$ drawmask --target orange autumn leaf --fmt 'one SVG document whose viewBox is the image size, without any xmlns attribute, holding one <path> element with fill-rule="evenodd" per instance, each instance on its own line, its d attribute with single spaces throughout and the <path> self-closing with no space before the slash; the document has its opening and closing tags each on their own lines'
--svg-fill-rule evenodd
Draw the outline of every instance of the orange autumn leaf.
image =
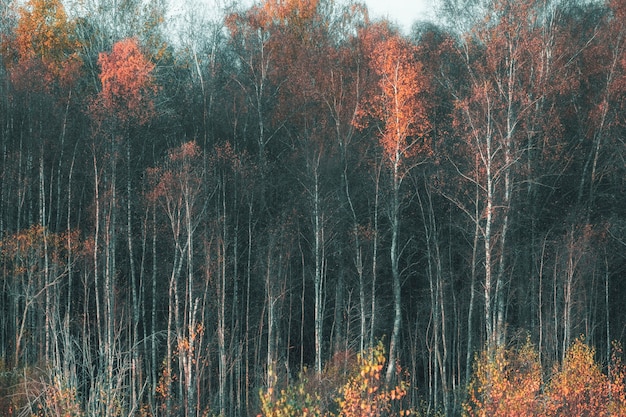
<svg viewBox="0 0 626 417">
<path fill-rule="evenodd" d="M 528 340 L 525 345 L 517 349 L 507 349 L 500 347 L 486 350 L 481 353 L 474 365 L 474 374 L 469 386 L 468 399 L 464 407 L 466 416 L 472 417 L 487 416 L 496 417 L 523 416 L 528 417 L 541 415 L 541 401 L 542 373 L 537 352 Z"/>
<path fill-rule="evenodd" d="M 380 342 L 376 346 L 358 356 L 358 366 L 354 373 L 340 390 L 340 397 L 336 400 L 339 407 L 336 417 L 358 417 L 365 416 L 374 417 L 379 416 L 408 415 L 412 412 L 404 408 L 401 403 L 406 395 L 408 386 L 407 382 L 400 380 L 396 385 L 388 386 L 381 380 L 380 375 L 387 360 L 383 346 Z"/>
<path fill-rule="evenodd" d="M 611 401 L 610 382 L 607 376 L 603 374 L 601 369 L 594 359 L 595 351 L 592 347 L 586 345 L 583 339 L 579 337 L 567 351 L 561 366 L 554 375 L 547 391 L 547 406 L 546 415 L 551 416 L 569 415 L 602 417 L 611 415 L 609 408 Z"/>
<path fill-rule="evenodd" d="M 2 54 L 9 58 L 6 61 L 10 76 L 17 89 L 49 91 L 53 85 L 70 86 L 77 80 L 82 63 L 78 55 L 78 42 L 75 35 L 75 24 L 68 19 L 62 3 L 58 0 L 30 0 L 18 9 L 19 20 L 12 37 L 3 40 Z"/>
<path fill-rule="evenodd" d="M 379 139 L 384 151 L 384 155 L 391 163 L 398 164 L 419 154 L 428 155 L 431 151 L 426 137 L 431 128 L 427 112 L 428 108 L 426 96 L 430 86 L 421 62 L 417 59 L 418 47 L 400 36 L 387 34 L 374 40 L 376 44 L 373 50 L 370 65 L 379 77 L 378 92 L 375 96 L 370 98 L 360 111 L 357 127 L 365 127 L 368 123 L 363 121 L 369 118 L 379 121 L 382 125 Z"/>
<path fill-rule="evenodd" d="M 98 113 L 102 113 L 115 116 L 124 123 L 130 119 L 135 119 L 141 124 L 147 122 L 154 112 L 154 104 L 152 98 L 157 89 L 152 72 L 155 66 L 144 55 L 140 49 L 137 39 L 130 38 L 114 43 L 111 53 L 100 53 L 98 61 L 101 68 L 100 78 L 102 89 L 96 102 L 94 110 Z"/>
</svg>

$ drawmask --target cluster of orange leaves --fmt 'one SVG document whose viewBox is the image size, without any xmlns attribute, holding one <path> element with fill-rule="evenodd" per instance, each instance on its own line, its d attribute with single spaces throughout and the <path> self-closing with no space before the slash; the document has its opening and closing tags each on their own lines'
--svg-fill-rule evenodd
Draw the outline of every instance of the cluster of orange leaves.
<svg viewBox="0 0 626 417">
<path fill-rule="evenodd" d="M 156 387 L 155 388 L 156 394 L 156 398 L 159 410 L 164 414 L 167 409 L 167 405 L 168 399 L 173 400 L 172 385 L 176 380 L 177 378 L 176 372 L 170 373 L 165 365 L 166 364 L 162 364 L 162 369 L 160 377 Z M 145 415 L 149 415 L 149 413 L 144 410 Z"/>
<path fill-rule="evenodd" d="M 69 417 L 79 417 L 84 415 L 81 409 L 76 387 L 68 386 L 61 378 L 55 377 L 52 384 L 48 385 L 44 393 L 43 403 L 41 406 L 43 414 L 47 415 Z"/>
<path fill-rule="evenodd" d="M 321 399 L 319 394 L 309 392 L 307 388 L 308 384 L 308 380 L 305 374 L 302 374 L 296 384 L 290 384 L 287 388 L 283 389 L 276 396 L 273 388 L 269 388 L 260 392 L 261 408 L 261 413 L 258 417 L 289 417 L 293 416 L 312 417 L 319 417 L 323 415 L 321 404 Z"/>
<path fill-rule="evenodd" d="M 201 323 L 195 326 L 195 328 L 190 326 L 189 329 L 189 335 L 184 337 L 181 336 L 178 340 L 177 348 L 179 353 L 184 353 L 190 356 L 191 360 L 195 363 L 196 359 L 194 356 L 196 348 L 196 342 L 199 336 L 203 336 L 205 329 L 204 325 Z"/>
<path fill-rule="evenodd" d="M 78 42 L 74 35 L 74 24 L 68 19 L 64 8 L 60 0 L 28 0 L 19 10 L 19 23 L 11 38 L 3 39 L 2 46 L 2 54 L 6 56 L 11 78 L 17 89 L 44 91 L 48 92 L 55 85 L 66 87 L 70 86 L 78 78 L 82 62 L 78 55 Z"/>
<path fill-rule="evenodd" d="M 246 13 L 232 13 L 226 17 L 225 23 L 233 38 L 242 35 L 256 37 L 262 32 L 272 32 L 268 42 L 269 49 L 288 46 L 285 40 L 280 33 L 286 29 L 293 30 L 301 36 L 305 36 L 307 28 L 313 20 L 319 17 L 318 10 L 318 0 L 265 0 L 249 8 Z M 275 59 L 281 59 L 278 55 Z"/>
<path fill-rule="evenodd" d="M 67 254 L 69 249 L 76 251 L 75 247 L 70 248 L 67 244 L 78 242 L 78 235 L 75 231 L 60 234 L 48 232 L 43 226 L 36 224 L 28 228 L 7 236 L 0 240 L 0 265 L 6 270 L 10 270 L 14 275 L 18 276 L 27 273 L 35 273 L 41 270 L 41 261 L 44 257 L 44 251 L 47 251 L 47 255 L 51 263 L 56 265 L 58 269 L 62 269 L 67 258 Z"/>
<path fill-rule="evenodd" d="M 357 356 L 357 364 L 344 376 L 342 384 L 336 389 L 324 391 L 320 389 L 320 384 L 316 385 L 309 382 L 306 374 L 301 375 L 298 381 L 277 393 L 272 389 L 262 390 L 260 394 L 261 404 L 261 414 L 257 417 L 284 417 L 299 416 L 330 417 L 348 417 L 409 416 L 415 412 L 404 406 L 408 389 L 408 383 L 402 380 L 390 386 L 386 385 L 383 374 L 386 362 L 384 346 L 380 343 L 375 347 Z M 336 380 L 335 375 L 314 376 L 330 382 Z M 337 369 L 330 367 L 326 372 L 336 373 Z M 332 396 L 331 401 L 322 395 Z"/>
<path fill-rule="evenodd" d="M 426 98 L 430 89 L 430 84 L 419 58 L 419 48 L 407 40 L 395 34 L 389 33 L 388 28 L 381 27 L 373 31 L 375 35 L 373 39 L 369 39 L 374 45 L 370 55 L 370 66 L 378 76 L 378 89 L 375 95 L 367 98 L 362 104 L 354 124 L 359 130 L 367 127 L 373 122 L 382 124 L 380 132 L 380 143 L 388 160 L 395 163 L 421 155 L 426 156 L 431 152 L 427 137 L 431 127 L 427 114 L 429 105 Z"/>
<path fill-rule="evenodd" d="M 318 4 L 318 0 L 267 0 L 263 3 L 263 7 L 269 19 L 281 21 L 288 23 L 300 23 L 304 21 L 312 19 L 317 13 Z"/>
<path fill-rule="evenodd" d="M 152 74 L 155 66 L 143 53 L 136 38 L 128 38 L 114 44 L 110 53 L 100 53 L 98 61 L 101 69 L 100 78 L 102 88 L 94 110 L 98 112 L 103 110 L 109 114 L 115 115 L 120 121 L 124 122 L 130 119 L 136 120 L 140 125 L 146 122 L 153 116 L 154 110 L 153 96 L 158 90 Z"/>
<path fill-rule="evenodd" d="M 359 371 L 357 375 L 353 375 L 341 389 L 338 401 L 339 407 L 338 417 L 349 417 L 372 416 L 391 415 L 408 416 L 411 412 L 402 408 L 402 399 L 407 395 L 408 384 L 404 381 L 400 381 L 397 385 L 388 387 L 384 383 L 383 371 L 385 367 L 386 357 L 382 343 L 379 343 L 376 347 L 358 357 L 358 365 Z"/>
<path fill-rule="evenodd" d="M 423 138 L 430 128 L 427 113 L 427 108 L 423 93 L 428 90 L 428 82 L 423 70 L 423 66 L 417 57 L 418 48 L 409 42 L 397 36 L 393 36 L 376 47 L 373 59 L 373 66 L 381 77 L 380 83 L 381 94 L 379 98 L 378 117 L 385 122 L 385 129 L 381 141 L 387 155 L 393 156 L 398 150 L 408 156 L 414 154 L 417 143 L 413 142 L 416 138 Z"/>
<path fill-rule="evenodd" d="M 621 361 L 621 349 L 615 345 L 612 361 L 609 366 L 609 376 L 605 375 L 594 359 L 595 351 L 579 337 L 568 349 L 562 363 L 555 365 L 550 380 L 544 383 L 543 373 L 538 354 L 533 345 L 529 342 L 520 348 L 507 349 L 500 347 L 483 351 L 477 358 L 474 367 L 474 373 L 469 385 L 468 399 L 464 406 L 465 415 L 471 417 L 495 417 L 568 416 L 619 417 L 626 416 L 626 396 L 624 390 L 624 368 Z"/>
</svg>

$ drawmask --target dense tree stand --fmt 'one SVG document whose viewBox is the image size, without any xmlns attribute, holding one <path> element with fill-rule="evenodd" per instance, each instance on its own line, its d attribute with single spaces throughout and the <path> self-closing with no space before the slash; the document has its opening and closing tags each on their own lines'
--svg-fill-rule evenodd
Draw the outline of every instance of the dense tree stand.
<svg viewBox="0 0 626 417">
<path fill-rule="evenodd" d="M 252 4 L 169 4 L 164 0 L 0 0 L 0 416 L 325 416 L 626 416 L 625 370 L 622 361 L 626 259 L 626 6 L 625 0 L 586 2 L 571 0 L 441 0 L 436 22 L 417 22 L 408 35 L 384 20 L 371 21 L 366 6 L 346 0 L 260 0 Z"/>
</svg>

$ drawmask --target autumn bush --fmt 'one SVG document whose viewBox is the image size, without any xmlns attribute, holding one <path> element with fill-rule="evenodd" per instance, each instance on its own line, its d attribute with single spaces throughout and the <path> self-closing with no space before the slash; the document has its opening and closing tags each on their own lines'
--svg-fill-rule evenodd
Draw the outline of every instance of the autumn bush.
<svg viewBox="0 0 626 417">
<path fill-rule="evenodd" d="M 554 372 L 546 393 L 546 416 L 578 416 L 582 417 L 589 416 L 601 417 L 610 416 L 611 391 L 609 379 L 594 360 L 595 350 L 584 343 L 583 339 L 579 338 L 572 345 L 566 353 L 562 364 Z"/>
<path fill-rule="evenodd" d="M 321 399 L 319 395 L 315 393 L 308 392 L 305 388 L 308 383 L 306 375 L 302 374 L 296 383 L 288 386 L 275 395 L 273 387 L 263 391 L 260 395 L 262 415 L 266 417 L 281 417 L 300 416 L 305 417 L 309 416 L 314 417 L 322 416 Z"/>
<path fill-rule="evenodd" d="M 343 368 L 332 362 L 320 376 L 311 375 L 307 372 L 301 374 L 295 382 L 275 393 L 273 388 L 261 390 L 260 394 L 261 404 L 261 416 L 266 417 L 314 416 L 335 417 L 367 417 L 390 416 L 408 416 L 413 413 L 405 403 L 408 387 L 408 383 L 402 379 L 391 386 L 386 386 L 383 374 L 387 360 L 383 343 L 378 343 L 375 347 L 357 356 L 356 364 L 349 360 Z M 330 386 L 321 382 L 330 382 Z"/>
<path fill-rule="evenodd" d="M 383 345 L 379 342 L 377 346 L 358 357 L 358 365 L 355 373 L 351 375 L 346 383 L 340 390 L 337 400 L 339 407 L 337 417 L 384 416 L 407 416 L 411 414 L 410 410 L 403 403 L 408 387 L 408 383 L 402 380 L 391 386 L 386 386 L 384 382 L 383 370 L 385 369 L 386 357 Z"/>
<path fill-rule="evenodd" d="M 81 408 L 76 388 L 63 374 L 52 369 L 48 369 L 44 366 L 27 366 L 9 369 L 0 360 L 0 416 L 40 416 L 79 417 L 85 415 Z"/>
<path fill-rule="evenodd" d="M 583 417 L 618 417 L 626 416 L 626 396 L 624 386 L 624 368 L 621 360 L 622 350 L 618 345 L 614 345 L 612 358 L 607 368 L 609 376 L 595 360 L 595 350 L 587 344 L 582 337 L 574 342 L 565 353 L 563 361 L 554 365 L 548 381 L 544 382 L 542 378 L 542 369 L 536 348 L 529 342 L 518 348 L 507 348 L 501 347 L 486 349 L 477 356 L 474 366 L 473 376 L 468 386 L 468 396 L 464 406 L 464 415 L 470 417 L 574 416 Z"/>
<path fill-rule="evenodd" d="M 42 382 L 42 400 L 39 406 L 39 414 L 47 416 L 70 417 L 79 417 L 85 415 L 82 409 L 78 396 L 76 387 L 71 384 L 63 375 L 55 375 L 50 381 Z"/>
<path fill-rule="evenodd" d="M 541 398 L 542 374 L 537 352 L 532 344 L 528 341 L 519 349 L 506 349 L 502 347 L 484 350 L 477 358 L 474 365 L 474 374 L 469 384 L 468 399 L 464 407 L 466 415 L 472 417 L 499 417 L 510 416 L 523 417 L 541 415 Z"/>
<path fill-rule="evenodd" d="M 610 397 L 611 401 L 609 411 L 610 415 L 614 416 L 625 417 L 626 415 L 626 368 L 625 368 L 622 360 L 623 352 L 621 345 L 614 341 L 609 370 Z"/>
</svg>

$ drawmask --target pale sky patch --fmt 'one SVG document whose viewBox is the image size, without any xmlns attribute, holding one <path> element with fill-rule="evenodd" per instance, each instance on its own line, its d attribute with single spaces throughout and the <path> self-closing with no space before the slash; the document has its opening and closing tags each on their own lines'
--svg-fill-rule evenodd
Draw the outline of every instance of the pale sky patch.
<svg viewBox="0 0 626 417">
<path fill-rule="evenodd" d="M 398 25 L 404 34 L 409 34 L 412 24 L 417 21 L 434 20 L 435 8 L 436 0 L 356 0 L 367 4 L 371 20 L 384 18 Z M 210 17 L 219 15 L 219 10 L 232 3 L 234 0 L 170 0 L 170 15 L 174 17 L 179 17 L 190 6 L 197 18 L 201 16 Z M 235 0 L 235 4 L 253 4 L 256 0 Z"/>
<path fill-rule="evenodd" d="M 382 18 L 386 18 L 390 21 L 397 24 L 405 34 L 408 34 L 414 22 L 434 19 L 435 0 L 363 0 L 368 7 L 371 19 Z"/>
</svg>

